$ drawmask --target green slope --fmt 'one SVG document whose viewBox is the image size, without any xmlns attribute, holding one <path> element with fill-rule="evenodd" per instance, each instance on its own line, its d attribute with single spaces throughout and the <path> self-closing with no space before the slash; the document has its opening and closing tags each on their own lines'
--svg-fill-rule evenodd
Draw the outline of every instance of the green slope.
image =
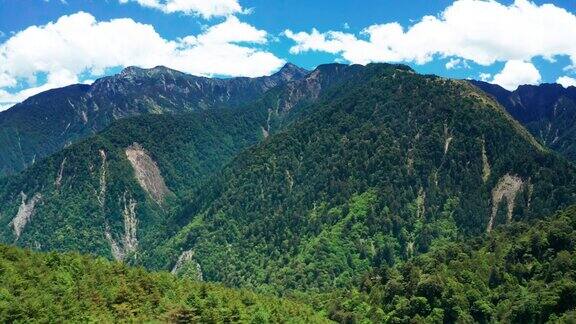
<svg viewBox="0 0 576 324">
<path fill-rule="evenodd" d="M 363 69 L 365 82 L 347 84 L 332 91 L 333 95 L 308 108 L 310 114 L 257 146 L 244 151 L 208 186 L 203 188 L 189 204 L 183 214 L 191 223 L 161 248 L 159 253 L 172 255 L 173 263 L 181 251 L 192 251 L 205 279 L 233 285 L 280 293 L 298 290 L 321 291 L 355 286 L 365 272 L 384 264 L 390 265 L 427 251 L 438 242 L 479 234 L 513 220 L 526 220 L 540 217 L 575 202 L 574 185 L 576 180 L 574 167 L 542 147 L 494 101 L 467 83 L 417 75 L 408 69 L 391 65 L 373 64 Z"/>
<path fill-rule="evenodd" d="M 4 242 L 50 250 L 77 250 L 111 258 L 119 248 L 125 261 L 156 269 L 174 270 L 181 275 L 274 294 L 301 295 L 303 290 L 316 308 L 330 312 L 332 318 L 344 321 L 348 316 L 381 320 L 414 316 L 429 317 L 431 312 L 394 314 L 407 303 L 365 301 L 367 294 L 357 293 L 359 300 L 341 295 L 344 290 L 354 293 L 366 280 L 366 275 L 384 268 L 400 269 L 408 261 L 452 242 L 466 241 L 514 221 L 530 222 L 575 203 L 576 168 L 541 145 L 496 102 L 466 82 L 419 75 L 403 65 L 372 64 L 365 67 L 334 65 L 322 66 L 301 81 L 270 90 L 257 104 L 233 111 L 215 111 L 176 116 L 145 116 L 121 121 L 100 134 L 73 146 L 0 183 L 0 237 Z M 125 150 L 137 151 L 145 165 L 158 165 L 158 171 L 146 170 L 146 179 L 164 179 L 151 185 L 152 191 L 137 180 L 138 174 Z M 22 219 L 28 220 L 15 237 Z M 456 315 L 466 319 L 467 309 Z"/>
<path fill-rule="evenodd" d="M 201 322 L 207 323 L 236 322 L 265 323 L 269 322 L 312 323 L 330 322 L 316 314 L 310 307 L 293 301 L 254 293 L 246 290 L 232 290 L 218 285 L 198 283 L 185 279 L 179 279 L 167 273 L 151 273 L 139 268 L 132 268 L 100 258 L 94 259 L 76 254 L 41 253 L 0 245 L 0 321 L 8 323 L 53 322 Z"/>
<path fill-rule="evenodd" d="M 129 256 L 130 252 L 137 254 L 162 241 L 182 225 L 176 216 L 180 205 L 194 190 L 242 149 L 261 140 L 262 136 L 261 126 L 267 118 L 266 113 L 256 109 L 251 111 L 217 111 L 177 115 L 149 115 L 120 121 L 101 133 L 66 149 L 38 163 L 19 175 L 4 179 L 0 186 L 0 238 L 2 242 L 37 248 L 44 250 L 78 251 L 111 257 L 111 239 L 126 253 L 125 260 L 132 260 L 145 256 L 139 255 Z M 161 200 L 154 190 L 149 191 L 136 180 L 137 170 L 128 159 L 127 148 L 141 147 L 156 166 L 164 183 Z M 30 214 L 17 233 L 14 220 L 29 207 Z M 136 218 L 135 233 L 130 233 L 127 220 L 128 216 Z M 127 242 L 126 238 L 137 241 L 139 248 L 127 248 L 132 242 Z"/>
<path fill-rule="evenodd" d="M 479 81 L 469 81 L 489 94 L 494 96 L 507 110 L 512 116 L 526 127 L 539 141 L 572 161 L 576 160 L 576 87 L 565 88 L 559 84 L 521 85 L 514 91 L 508 91 L 497 85 Z"/>
<path fill-rule="evenodd" d="M 174 115 L 148 115 L 120 120 L 102 132 L 45 159 L 40 160 L 20 174 L 0 180 L 0 241 L 44 250 L 79 251 L 147 264 L 156 268 L 165 268 L 175 260 L 166 259 L 167 254 L 151 254 L 155 248 L 189 221 L 180 210 L 184 202 L 203 194 L 204 183 L 212 181 L 212 176 L 242 150 L 273 134 L 308 112 L 307 107 L 320 98 L 335 85 L 358 76 L 361 67 L 335 64 L 323 65 L 302 79 L 291 80 L 285 85 L 275 87 L 253 103 L 237 109 L 212 109 L 207 111 Z M 144 160 L 144 165 L 157 166 L 157 172 L 148 168 L 141 173 L 131 162 L 128 153 L 137 155 L 136 162 Z M 153 88 L 159 75 L 148 73 L 145 85 Z M 136 81 L 117 76 L 111 84 L 122 81 L 132 85 Z M 140 183 L 139 178 L 151 183 Z M 183 79 L 190 76 L 177 74 Z M 243 83 L 255 81 L 247 78 Z"/>
<path fill-rule="evenodd" d="M 540 323 L 573 323 L 576 319 L 576 205 L 536 222 L 517 222 L 500 228 L 488 236 L 466 241 L 445 242 L 436 246 L 429 252 L 392 267 L 385 266 L 365 275 L 357 290 L 338 294 L 311 297 L 310 300 L 326 301 L 323 307 L 328 310 L 330 318 L 338 321 L 369 320 L 376 322 L 403 323 L 416 322 Z"/>
</svg>

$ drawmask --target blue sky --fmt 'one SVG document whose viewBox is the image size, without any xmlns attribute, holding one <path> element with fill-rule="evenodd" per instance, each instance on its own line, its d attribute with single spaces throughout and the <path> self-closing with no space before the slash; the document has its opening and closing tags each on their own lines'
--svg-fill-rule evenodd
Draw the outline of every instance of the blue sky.
<svg viewBox="0 0 576 324">
<path fill-rule="evenodd" d="M 338 62 L 348 63 L 395 62 L 408 64 L 420 73 L 430 73 L 448 77 L 483 79 L 512 89 L 522 83 L 560 82 L 567 86 L 575 83 L 576 37 L 576 0 L 539 1 L 431 0 L 329 1 L 279 0 L 0 0 L 0 110 L 41 90 L 78 82 L 90 82 L 99 77 L 117 72 L 126 65 L 152 66 L 165 65 L 190 73 L 211 76 L 259 75 L 272 73 L 287 61 L 309 69 L 323 63 Z"/>
</svg>

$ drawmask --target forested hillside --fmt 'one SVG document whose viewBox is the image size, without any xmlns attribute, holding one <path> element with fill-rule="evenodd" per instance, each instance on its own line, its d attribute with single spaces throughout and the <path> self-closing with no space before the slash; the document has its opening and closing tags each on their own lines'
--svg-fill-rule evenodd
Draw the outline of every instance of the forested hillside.
<svg viewBox="0 0 576 324">
<path fill-rule="evenodd" d="M 0 179 L 0 241 L 43 250 L 78 251 L 113 257 L 119 260 L 135 262 L 139 258 L 160 258 L 165 261 L 150 262 L 164 266 L 174 260 L 166 260 L 166 254 L 147 256 L 151 249 L 165 240 L 186 224 L 187 219 L 182 217 L 181 207 L 190 199 L 194 199 L 202 184 L 211 182 L 212 176 L 244 149 L 274 134 L 309 112 L 308 107 L 336 85 L 349 80 L 362 80 L 361 67 L 331 64 L 318 68 L 306 77 L 272 89 L 256 101 L 236 109 L 214 109 L 198 112 L 160 115 L 152 114 L 119 120 L 102 132 L 36 163 L 20 174 Z"/>
<path fill-rule="evenodd" d="M 134 255 L 167 238 L 181 225 L 176 217 L 182 201 L 212 174 L 216 172 L 241 150 L 263 139 L 262 129 L 267 117 L 266 111 L 256 109 L 251 111 L 213 111 L 175 116 L 165 115 L 149 115 L 123 120 L 99 134 L 72 146 L 34 165 L 21 174 L 4 179 L 0 187 L 0 235 L 2 242 L 48 250 L 87 252 L 129 261 L 139 256 Z"/>
<path fill-rule="evenodd" d="M 432 247 L 431 251 L 395 266 L 385 265 L 364 275 L 358 289 L 351 292 L 343 292 L 309 298 L 317 302 L 328 301 L 323 305 L 333 320 L 344 322 L 370 320 L 376 322 L 403 323 L 413 322 L 448 323 L 458 322 L 545 323 L 573 323 L 576 319 L 576 207 L 573 206 L 554 215 L 548 215 L 537 222 L 517 222 L 499 228 L 489 235 L 471 240 L 443 242 Z"/>
<path fill-rule="evenodd" d="M 95 259 L 76 254 L 40 253 L 0 245 L 0 320 L 7 322 L 112 321 L 215 322 L 291 322 L 312 323 L 333 321 L 352 323 L 371 321 L 380 323 L 443 322 L 549 322 L 570 323 L 576 320 L 576 277 L 574 264 L 576 249 L 576 206 L 534 222 L 516 222 L 498 228 L 488 235 L 472 239 L 437 242 L 428 252 L 391 266 L 386 264 L 364 274 L 358 285 L 347 289 L 336 289 L 323 292 L 297 292 L 289 300 L 254 293 L 245 289 L 236 290 L 176 277 L 165 272 L 152 273 L 101 258 Z"/>
<path fill-rule="evenodd" d="M 180 114 L 150 114 L 119 120 L 103 131 L 35 163 L 20 174 L 0 179 L 0 238 L 3 242 L 41 250 L 78 251 L 156 270 L 169 270 L 178 276 L 219 283 L 267 294 L 300 298 L 318 312 L 338 321 L 407 322 L 412 319 L 441 322 L 464 321 L 544 321 L 572 310 L 571 292 L 558 277 L 542 278 L 545 264 L 562 249 L 572 251 L 571 241 L 558 242 L 552 255 L 534 254 L 542 268 L 528 266 L 529 278 L 514 271 L 524 257 L 512 260 L 485 258 L 485 237 L 494 238 L 508 252 L 514 239 L 506 224 L 520 230 L 576 202 L 576 167 L 541 144 L 493 99 L 468 82 L 419 75 L 407 66 L 384 64 L 354 65 L 328 64 L 300 78 L 272 88 L 248 105 Z M 531 286 L 542 282 L 559 287 L 549 301 L 550 309 L 528 303 Z M 168 309 L 146 308 L 137 319 L 162 319 Z M 426 283 L 442 270 L 447 279 L 432 283 L 429 292 Z M 486 261 L 499 279 L 486 279 Z M 108 308 L 102 316 L 119 316 Z M 572 217 L 571 209 L 557 219 Z M 476 270 L 473 262 L 483 262 Z"/>
<path fill-rule="evenodd" d="M 160 322 L 187 323 L 191 322 L 216 323 L 228 322 L 253 323 L 287 322 L 296 323 L 324 323 L 329 322 L 306 305 L 289 300 L 256 294 L 246 290 L 232 290 L 219 285 L 194 282 L 188 279 L 179 279 L 167 273 L 150 273 L 141 268 L 131 268 L 120 263 L 111 262 L 100 258 L 94 259 L 76 254 L 36 253 L 0 244 L 0 321 L 8 323 L 51 322 Z"/>
<path fill-rule="evenodd" d="M 196 194 L 183 213 L 191 223 L 159 250 L 159 254 L 172 254 L 172 262 L 178 258 L 177 251 L 192 252 L 204 279 L 280 293 L 296 290 L 320 291 L 354 286 L 365 272 L 385 264 L 391 265 L 427 251 L 438 242 L 485 233 L 513 220 L 528 220 L 546 215 L 574 202 L 575 169 L 572 165 L 552 154 L 537 142 L 494 101 L 467 83 L 430 76 L 421 76 L 400 65 L 367 65 L 363 72 L 367 81 L 333 89 L 329 97 L 308 108 L 310 114 L 257 146 L 243 152 L 214 180 Z"/>
</svg>

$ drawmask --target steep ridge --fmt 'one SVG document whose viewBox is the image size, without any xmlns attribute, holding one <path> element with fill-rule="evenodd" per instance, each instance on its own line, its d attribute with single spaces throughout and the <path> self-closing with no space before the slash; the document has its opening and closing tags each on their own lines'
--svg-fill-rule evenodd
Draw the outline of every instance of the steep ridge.
<svg viewBox="0 0 576 324">
<path fill-rule="evenodd" d="M 267 91 L 282 84 L 304 78 L 309 72 L 288 63 L 278 72 L 270 76 L 254 78 L 238 78 L 224 79 L 197 77 L 163 67 L 144 69 L 133 67 L 126 68 L 119 74 L 97 80 L 91 85 L 73 85 L 59 89 L 50 90 L 32 97 L 0 114 L 0 176 L 20 171 L 34 162 L 72 143 L 103 129 L 115 120 L 147 113 L 179 113 L 204 110 L 222 107 L 236 107 L 255 100 Z"/>
<path fill-rule="evenodd" d="M 206 280 L 282 293 L 295 290 L 322 291 L 336 287 L 350 287 L 367 271 L 383 264 L 392 264 L 427 251 L 438 242 L 485 233 L 505 223 L 540 217 L 575 201 L 576 170 L 570 163 L 552 154 L 539 143 L 495 101 L 466 82 L 418 75 L 406 67 L 384 64 L 371 64 L 361 69 L 362 80 L 337 87 L 315 104 L 306 108 L 308 114 L 255 147 L 243 152 L 206 187 L 200 188 L 181 216 L 191 221 L 159 251 L 170 256 L 171 264 L 157 266 L 171 269 L 183 251 L 191 251 Z"/>
<path fill-rule="evenodd" d="M 570 163 L 549 152 L 491 98 L 467 82 L 419 75 L 406 66 L 382 64 L 364 66 L 325 65 L 304 77 L 273 88 L 252 104 L 234 109 L 216 109 L 180 115 L 148 115 L 120 120 L 104 131 L 40 161 L 18 175 L 0 180 L 0 240 L 43 250 L 79 250 L 157 269 L 172 270 L 179 275 L 280 294 L 303 290 L 324 292 L 337 288 L 355 288 L 364 274 L 385 265 L 390 266 L 421 254 L 446 241 L 497 231 L 504 223 L 537 218 L 575 202 L 576 169 Z M 36 194 L 40 196 L 18 238 L 11 223 Z M 140 172 L 153 177 L 138 180 Z"/>
<path fill-rule="evenodd" d="M 261 140 L 260 126 L 267 116 L 265 111 L 255 110 L 215 110 L 177 115 L 148 115 L 124 119 L 115 123 L 101 133 L 82 141 L 38 162 L 20 174 L 0 180 L 0 241 L 43 250 L 78 251 L 100 255 L 128 262 L 137 262 L 138 256 L 179 228 L 179 220 L 175 216 L 181 202 L 211 174 L 217 171 L 241 150 Z"/>
<path fill-rule="evenodd" d="M 474 85 L 494 97 L 516 119 L 521 123 L 542 143 L 558 152 L 573 161 L 576 160 L 576 87 L 565 88 L 558 84 L 524 85 L 513 91 L 508 91 L 497 85 L 479 81 L 469 81 Z"/>
</svg>

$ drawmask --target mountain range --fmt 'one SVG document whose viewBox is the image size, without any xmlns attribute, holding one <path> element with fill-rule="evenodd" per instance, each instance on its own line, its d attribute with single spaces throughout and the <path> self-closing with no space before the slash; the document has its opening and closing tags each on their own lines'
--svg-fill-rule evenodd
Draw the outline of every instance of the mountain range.
<svg viewBox="0 0 576 324">
<path fill-rule="evenodd" d="M 88 85 L 76 85 L 39 94 L 1 114 L 0 185 L 0 242 L 53 253 L 23 255 L 20 249 L 4 248 L 6 262 L 39 262 L 54 272 L 49 259 L 58 252 L 75 251 L 192 279 L 258 292 L 257 303 L 263 304 L 261 296 L 274 295 L 296 300 L 295 321 L 327 319 L 342 322 L 408 322 L 414 319 L 443 322 L 542 321 L 571 317 L 576 306 L 576 284 L 572 281 L 575 225 L 576 167 L 572 162 L 574 89 L 555 85 L 525 86 L 511 93 L 495 85 L 418 74 L 405 65 L 381 64 L 356 65 L 326 64 L 310 72 L 289 64 L 271 77 L 220 79 L 195 77 L 159 66 L 149 70 L 132 67 Z M 207 305 L 186 300 L 177 314 L 190 316 Z M 171 315 L 151 307 L 141 316 L 121 316 L 135 321 Z M 237 307 L 245 319 L 255 315 L 247 303 Z M 117 308 L 98 308 L 102 316 L 120 316 Z M 149 302 L 144 300 L 125 306 L 136 309 Z M 539 286 L 552 287 L 544 297 Z M 130 275 L 129 284 L 142 285 Z M 97 265 L 110 272 L 108 263 Z"/>
<path fill-rule="evenodd" d="M 566 88 L 558 84 L 525 85 L 519 86 L 515 91 L 509 91 L 499 86 L 479 81 L 472 81 L 473 84 L 492 96 L 517 120 L 521 123 L 543 144 L 555 150 L 572 161 L 576 160 L 576 148 L 574 144 L 576 140 L 576 87 L 572 86 Z"/>
<path fill-rule="evenodd" d="M 180 113 L 205 110 L 225 106 L 237 106 L 254 100 L 268 90 L 292 80 L 299 80 L 307 74 L 306 70 L 287 63 L 279 72 L 267 77 L 249 78 L 216 79 L 194 76 L 159 66 L 151 69 L 128 67 L 117 75 L 100 79 L 90 85 L 74 85 L 41 93 L 28 99 L 5 112 L 0 113 L 0 143 L 4 149 L 0 152 L 0 175 L 13 173 L 21 170 L 43 157 L 55 152 L 70 144 L 97 132 L 119 119 L 144 114 Z"/>
</svg>

